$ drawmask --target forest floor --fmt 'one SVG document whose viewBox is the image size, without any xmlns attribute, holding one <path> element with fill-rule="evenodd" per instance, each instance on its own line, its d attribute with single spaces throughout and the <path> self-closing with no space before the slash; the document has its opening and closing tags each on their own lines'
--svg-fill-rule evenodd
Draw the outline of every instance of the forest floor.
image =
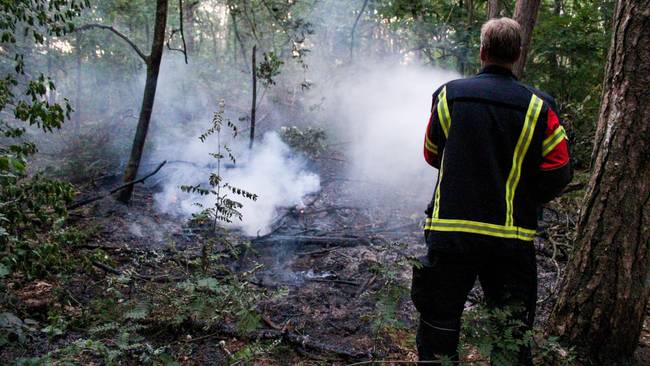
<svg viewBox="0 0 650 366">
<path fill-rule="evenodd" d="M 397 209 L 387 210 L 378 203 L 351 207 L 352 182 L 340 181 L 331 170 L 322 172 L 324 189 L 316 195 L 305 198 L 305 205 L 280 212 L 270 234 L 255 238 L 245 237 L 236 231 L 212 230 L 211 226 L 157 213 L 153 200 L 154 187 L 139 187 L 129 208 L 107 199 L 73 213 L 72 220 L 89 235 L 86 241 L 68 249 L 70 256 L 84 258 L 83 264 L 67 275 L 35 280 L 14 275 L 7 284 L 10 307 L 3 305 L 1 327 L 11 335 L 0 351 L 0 365 L 22 358 L 32 363 L 46 360 L 54 364 L 67 362 L 86 365 L 125 364 L 237 365 L 349 364 L 370 359 L 416 361 L 415 338 L 416 313 L 409 299 L 411 259 L 425 253 L 421 227 L 422 214 Z M 564 266 L 576 220 L 578 192 L 573 192 L 547 207 L 539 237 L 534 241 L 538 254 L 539 290 L 537 333 L 543 334 L 543 324 L 553 305 L 558 276 Z M 469 364 L 486 365 L 476 347 L 467 344 L 464 358 Z M 647 321 L 638 358 L 647 361 L 650 327 Z M 466 305 L 473 310 L 482 301 L 479 287 L 473 290 Z M 418 199 L 404 192 L 406 199 Z"/>
</svg>

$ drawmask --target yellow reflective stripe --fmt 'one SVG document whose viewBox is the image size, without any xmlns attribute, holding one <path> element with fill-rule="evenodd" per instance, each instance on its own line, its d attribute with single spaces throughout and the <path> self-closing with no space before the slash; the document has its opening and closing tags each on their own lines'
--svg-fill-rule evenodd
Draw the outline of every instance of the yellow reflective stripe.
<svg viewBox="0 0 650 366">
<path fill-rule="evenodd" d="M 542 156 L 546 156 L 560 143 L 567 138 L 565 129 L 560 125 L 550 136 L 543 141 L 542 148 Z"/>
<path fill-rule="evenodd" d="M 436 154 L 438 153 L 438 149 L 436 145 L 432 142 L 430 140 L 428 136 L 429 135 L 425 136 L 425 148 L 429 151 L 434 154 Z"/>
<path fill-rule="evenodd" d="M 452 232 L 462 232 L 486 235 L 495 237 L 517 239 L 526 241 L 530 241 L 534 240 L 536 231 L 535 230 L 512 226 L 506 226 L 467 220 L 447 219 L 434 219 L 426 219 L 425 230 Z"/>
<path fill-rule="evenodd" d="M 448 135 L 448 131 L 450 126 L 451 120 L 449 109 L 447 104 L 446 93 L 446 86 L 444 86 L 438 97 L 437 109 L 439 121 L 446 138 Z"/>
<path fill-rule="evenodd" d="M 436 219 L 439 217 L 440 201 L 440 194 L 441 184 L 443 176 L 444 160 L 445 153 L 443 149 L 443 154 L 441 159 L 440 168 L 438 176 L 438 180 L 436 188 L 434 201 L 433 218 Z"/>
<path fill-rule="evenodd" d="M 533 95 L 530 102 L 525 121 L 514 152 L 512 166 L 506 184 L 506 191 L 505 195 L 506 203 L 506 219 L 505 224 L 508 228 L 513 226 L 513 210 L 515 193 L 521 174 L 521 169 L 523 161 L 531 142 L 537 121 L 543 105 L 543 101 L 535 95 Z"/>
</svg>

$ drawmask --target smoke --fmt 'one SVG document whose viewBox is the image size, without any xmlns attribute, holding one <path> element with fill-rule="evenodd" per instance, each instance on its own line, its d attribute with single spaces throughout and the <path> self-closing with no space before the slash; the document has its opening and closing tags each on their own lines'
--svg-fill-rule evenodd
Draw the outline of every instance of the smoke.
<svg viewBox="0 0 650 366">
<path fill-rule="evenodd" d="M 230 197 L 242 203 L 244 207 L 240 210 L 244 218 L 241 222 L 236 220 L 230 226 L 239 228 L 247 235 L 262 235 L 269 231 L 278 208 L 299 205 L 304 196 L 317 192 L 320 188 L 319 176 L 307 170 L 306 161 L 292 152 L 276 133 L 267 133 L 250 154 L 241 142 L 236 144 L 234 150 L 236 155 L 248 157 L 234 165 L 222 170 L 223 180 L 231 185 L 258 195 L 258 199 L 254 201 L 230 194 Z M 206 208 L 214 206 L 215 195 L 202 196 L 181 192 L 179 186 L 186 185 L 205 184 L 211 172 L 216 172 L 214 160 L 210 160 L 209 152 L 214 152 L 215 145 L 210 144 L 213 140 L 202 143 L 196 138 L 179 145 L 174 155 L 182 161 L 192 162 L 192 164 L 177 164 L 164 180 L 162 191 L 154 196 L 157 207 L 163 212 L 188 217 L 201 210 L 197 203 Z"/>
<path fill-rule="evenodd" d="M 387 212 L 397 206 L 420 212 L 433 191 L 436 172 L 424 162 L 422 155 L 423 137 L 431 104 L 431 94 L 442 83 L 459 75 L 418 65 L 405 50 L 385 48 L 394 41 L 369 42 L 359 29 L 355 54 L 356 64 L 350 65 L 349 52 L 350 32 L 332 31 L 344 24 L 353 25 L 357 13 L 342 9 L 339 2 L 326 1 L 314 8 L 311 15 L 315 30 L 306 43 L 311 51 L 304 61 L 309 67 L 287 60 L 276 80 L 277 84 L 258 93 L 258 138 L 253 154 L 249 154 L 244 142 L 230 141 L 238 160 L 236 165 L 222 171 L 223 178 L 233 185 L 259 195 L 259 200 L 254 202 L 241 198 L 244 221 L 233 224 L 251 236 L 267 232 L 279 208 L 300 204 L 302 197 L 320 190 L 320 178 L 308 169 L 306 161 L 287 147 L 274 132 L 281 125 L 313 126 L 325 129 L 329 142 L 344 154 L 348 163 L 341 172 L 349 181 L 342 184 L 347 197 L 363 205 L 374 201 L 375 209 Z M 201 209 L 195 203 L 212 206 L 214 197 L 192 195 L 181 192 L 180 185 L 206 184 L 210 173 L 215 171 L 215 160 L 208 154 L 216 151 L 214 139 L 202 144 L 196 137 L 208 128 L 211 115 L 217 108 L 216 100 L 224 98 L 232 121 L 250 114 L 250 74 L 239 60 L 236 65 L 228 61 L 231 56 L 219 53 L 217 58 L 191 57 L 187 66 L 178 53 L 165 52 L 159 78 L 155 104 L 142 166 L 156 166 L 162 159 L 170 162 L 156 177 L 161 190 L 154 198 L 159 211 L 186 218 Z M 61 95 L 78 95 L 73 121 L 78 118 L 90 134 L 111 136 L 104 150 L 114 150 L 115 161 L 110 167 L 116 174 L 123 170 L 136 125 L 144 81 L 143 65 L 135 57 L 132 63 L 104 66 L 90 62 L 81 66 L 79 81 L 74 78 L 77 73 L 59 73 L 55 75 Z M 71 134 L 76 134 L 73 123 L 65 128 Z M 99 159 L 95 156 L 90 156 L 82 165 Z M 96 148 L 87 151 L 98 154 L 103 150 Z M 43 141 L 53 144 L 50 139 L 45 136 Z"/>
<path fill-rule="evenodd" d="M 411 64 L 407 65 L 394 63 L 368 62 L 363 65 L 349 69 L 334 81 L 322 87 L 328 93 L 318 97 L 325 98 L 325 109 L 336 135 L 342 141 L 346 142 L 345 152 L 349 161 L 347 175 L 352 181 L 368 183 L 359 187 L 353 196 L 367 200 L 382 201 L 388 206 L 403 205 L 404 194 L 419 198 L 420 205 L 415 207 L 419 212 L 431 195 L 435 181 L 436 171 L 423 160 L 423 148 L 424 134 L 430 113 L 432 92 L 445 82 L 458 77 L 455 73 Z"/>
</svg>

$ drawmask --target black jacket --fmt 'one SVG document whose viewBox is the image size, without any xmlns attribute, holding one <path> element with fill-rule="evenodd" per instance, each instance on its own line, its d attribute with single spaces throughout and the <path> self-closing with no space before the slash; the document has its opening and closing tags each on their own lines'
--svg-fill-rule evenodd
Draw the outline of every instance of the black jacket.
<svg viewBox="0 0 650 366">
<path fill-rule="evenodd" d="M 571 179 L 570 159 L 566 134 L 560 123 L 553 98 L 518 81 L 509 70 L 495 66 L 487 66 L 476 76 L 449 82 L 434 92 L 432 111 L 426 133 L 424 151 L 426 162 L 439 169 L 435 193 L 429 208 L 425 230 L 430 245 L 455 238 L 475 235 L 528 241 L 532 241 L 537 227 L 537 210 L 539 205 L 556 197 Z"/>
</svg>

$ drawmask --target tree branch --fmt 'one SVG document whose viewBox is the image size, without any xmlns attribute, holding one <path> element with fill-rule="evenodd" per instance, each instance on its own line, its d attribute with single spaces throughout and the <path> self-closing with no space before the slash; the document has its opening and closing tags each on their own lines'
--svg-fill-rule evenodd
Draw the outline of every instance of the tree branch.
<svg viewBox="0 0 650 366">
<path fill-rule="evenodd" d="M 155 170 L 139 179 L 129 182 L 115 188 L 108 192 L 108 193 L 82 200 L 74 203 L 66 208 L 69 210 L 75 209 L 96 201 L 107 197 L 126 188 L 134 185 L 139 183 L 143 183 L 148 178 L 158 173 L 158 172 L 167 162 L 166 160 L 159 164 Z"/>
<path fill-rule="evenodd" d="M 145 55 L 138 47 L 138 46 L 125 35 L 114 28 L 115 27 L 99 24 L 92 23 L 90 24 L 86 24 L 76 28 L 75 31 L 84 31 L 95 28 L 104 29 L 112 32 L 119 37 L 124 40 L 127 44 L 131 46 L 132 48 L 147 65 L 149 62 L 149 56 Z"/>
</svg>

